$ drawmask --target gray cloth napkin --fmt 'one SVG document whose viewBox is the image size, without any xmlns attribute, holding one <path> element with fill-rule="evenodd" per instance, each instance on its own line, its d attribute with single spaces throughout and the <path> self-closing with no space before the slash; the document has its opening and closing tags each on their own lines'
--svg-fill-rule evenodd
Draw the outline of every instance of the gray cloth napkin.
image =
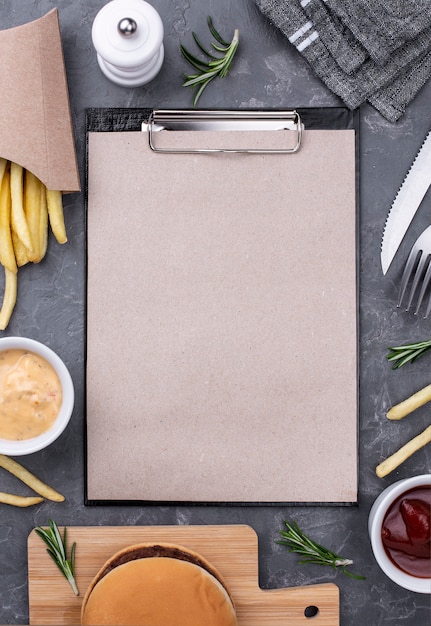
<svg viewBox="0 0 431 626">
<path fill-rule="evenodd" d="M 431 26 L 431 4 L 429 0 L 326 0 L 327 5 L 351 31 L 354 35 L 365 47 L 373 60 L 380 64 L 386 63 L 392 53 L 406 42 L 412 40 Z"/>
<path fill-rule="evenodd" d="M 349 108 L 354 109 L 367 100 L 389 121 L 394 122 L 400 118 L 408 105 L 431 75 L 431 0 L 379 0 L 277 0 L 255 0 L 259 9 L 288 39 L 309 63 L 315 72 L 335 94 L 339 96 Z"/>
</svg>

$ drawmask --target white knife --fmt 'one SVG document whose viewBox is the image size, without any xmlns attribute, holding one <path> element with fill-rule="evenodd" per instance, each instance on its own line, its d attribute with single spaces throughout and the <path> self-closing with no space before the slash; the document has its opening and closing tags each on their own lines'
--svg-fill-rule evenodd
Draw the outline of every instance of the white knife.
<svg viewBox="0 0 431 626">
<path fill-rule="evenodd" d="M 390 265 L 413 218 L 423 199 L 431 183 L 431 131 L 429 131 L 391 206 L 386 222 L 381 243 L 381 260 L 383 275 L 387 272 Z"/>
</svg>

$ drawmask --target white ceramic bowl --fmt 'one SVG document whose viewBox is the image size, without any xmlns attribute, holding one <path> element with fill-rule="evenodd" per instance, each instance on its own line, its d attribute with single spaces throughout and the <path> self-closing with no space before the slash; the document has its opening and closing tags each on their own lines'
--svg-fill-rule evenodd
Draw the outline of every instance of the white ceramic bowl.
<svg viewBox="0 0 431 626">
<path fill-rule="evenodd" d="M 381 537 L 381 529 L 386 512 L 393 502 L 401 495 L 412 488 L 431 484 L 431 475 L 427 474 L 400 480 L 386 488 L 376 499 L 370 511 L 368 523 L 368 528 L 373 552 L 377 562 L 386 575 L 397 584 L 409 590 L 421 593 L 431 593 L 431 578 L 417 578 L 402 571 L 394 565 L 387 555 Z"/>
<path fill-rule="evenodd" d="M 65 364 L 55 352 L 45 345 L 33 339 L 22 337 L 5 337 L 0 339 L 0 352 L 10 349 L 22 349 L 27 350 L 40 356 L 46 360 L 56 371 L 62 387 L 62 404 L 58 415 L 53 425 L 45 432 L 38 436 L 26 440 L 14 441 L 0 438 L 0 453 L 12 456 L 18 456 L 30 454 L 46 447 L 56 440 L 62 433 L 69 422 L 74 406 L 74 386 L 69 372 Z"/>
</svg>

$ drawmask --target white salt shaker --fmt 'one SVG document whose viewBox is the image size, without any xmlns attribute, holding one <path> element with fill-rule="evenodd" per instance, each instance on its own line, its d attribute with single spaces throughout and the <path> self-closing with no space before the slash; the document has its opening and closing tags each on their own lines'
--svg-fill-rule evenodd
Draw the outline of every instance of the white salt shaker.
<svg viewBox="0 0 431 626">
<path fill-rule="evenodd" d="M 135 87 L 143 85 L 151 81 L 158 73 L 163 63 L 164 55 L 163 38 L 164 34 L 163 23 L 157 11 L 147 2 L 143 0 L 112 0 L 97 13 L 92 29 L 92 41 L 97 53 L 97 59 L 102 72 L 113 82 L 126 87 Z"/>
</svg>

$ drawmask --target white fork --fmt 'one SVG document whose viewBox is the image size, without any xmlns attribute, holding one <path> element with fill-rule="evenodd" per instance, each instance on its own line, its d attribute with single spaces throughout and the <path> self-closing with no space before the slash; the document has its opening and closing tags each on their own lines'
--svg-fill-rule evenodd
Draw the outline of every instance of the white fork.
<svg viewBox="0 0 431 626">
<path fill-rule="evenodd" d="M 413 277 L 407 304 L 406 311 L 410 310 L 414 298 L 420 283 L 421 285 L 415 308 L 414 314 L 417 314 L 424 298 L 431 281 L 431 226 L 428 226 L 418 238 L 414 244 L 408 257 L 402 276 L 398 303 L 398 307 L 400 307 L 406 291 L 410 278 Z M 424 317 L 427 318 L 431 311 L 431 293 L 430 295 Z"/>
</svg>

